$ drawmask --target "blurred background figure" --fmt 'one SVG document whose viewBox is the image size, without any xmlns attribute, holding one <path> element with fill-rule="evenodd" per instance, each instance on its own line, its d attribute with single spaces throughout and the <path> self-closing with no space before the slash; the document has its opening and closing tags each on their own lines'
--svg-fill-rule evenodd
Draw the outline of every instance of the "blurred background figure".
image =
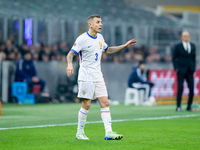
<svg viewBox="0 0 200 150">
<path fill-rule="evenodd" d="M 40 92 L 43 92 L 45 86 L 45 82 L 37 76 L 37 73 L 32 59 L 31 52 L 27 50 L 28 51 L 24 51 L 23 57 L 18 61 L 16 71 L 15 81 L 20 82 L 27 82 L 29 90 L 30 91 L 32 92 L 33 85 L 37 85 L 36 84 L 40 85 Z"/>
<path fill-rule="evenodd" d="M 6 53 L 4 52 L 0 52 L 1 56 L 1 61 L 7 60 L 6 59 Z"/>
<path fill-rule="evenodd" d="M 151 93 L 151 88 L 152 88 L 154 84 L 148 81 L 147 72 L 146 68 L 145 61 L 141 60 L 143 61 L 140 61 L 138 66 L 133 68 L 133 70 L 129 78 L 128 83 L 128 87 L 130 88 L 134 88 L 138 90 L 144 90 L 144 97 L 143 104 L 148 103 L 149 99 L 150 101 Z"/>
<path fill-rule="evenodd" d="M 58 50 L 60 54 L 66 56 L 69 50 L 70 49 L 65 41 L 61 41 L 59 45 L 59 49 Z"/>
<path fill-rule="evenodd" d="M 189 111 L 193 110 L 191 108 L 191 106 L 193 101 L 194 91 L 194 75 L 196 63 L 196 49 L 194 44 L 190 42 L 190 36 L 189 32 L 185 31 L 184 33 L 183 31 L 181 38 L 182 40 L 183 41 L 176 45 L 175 46 L 173 53 L 173 62 L 174 70 L 176 71 L 177 75 L 178 86 L 177 99 L 176 97 L 177 102 L 177 106 L 176 111 L 182 111 L 181 107 L 181 103 L 183 90 L 183 84 L 185 79 L 187 83 L 189 90 L 189 94 L 187 106 L 186 110 Z"/>
</svg>

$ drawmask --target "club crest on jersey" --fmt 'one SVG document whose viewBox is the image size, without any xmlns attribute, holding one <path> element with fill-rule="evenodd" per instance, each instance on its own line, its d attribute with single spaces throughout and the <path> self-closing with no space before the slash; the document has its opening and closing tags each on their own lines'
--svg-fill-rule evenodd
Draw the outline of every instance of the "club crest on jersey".
<svg viewBox="0 0 200 150">
<path fill-rule="evenodd" d="M 74 43 L 74 46 L 76 46 L 76 43 Z"/>
<path fill-rule="evenodd" d="M 85 94 L 86 93 L 83 89 L 82 93 Z"/>
<path fill-rule="evenodd" d="M 100 48 L 101 50 L 102 48 L 102 43 L 99 42 Z"/>
</svg>

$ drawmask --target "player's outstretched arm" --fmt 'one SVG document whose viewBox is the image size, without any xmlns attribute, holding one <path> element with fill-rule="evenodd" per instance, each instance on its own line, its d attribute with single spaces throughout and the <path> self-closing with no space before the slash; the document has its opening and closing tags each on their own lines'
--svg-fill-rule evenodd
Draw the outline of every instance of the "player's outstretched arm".
<svg viewBox="0 0 200 150">
<path fill-rule="evenodd" d="M 73 73 L 73 66 L 72 62 L 73 58 L 75 55 L 76 54 L 72 51 L 69 51 L 68 55 L 66 56 L 67 64 L 67 68 L 66 69 L 68 77 L 70 77 Z"/>
<path fill-rule="evenodd" d="M 118 46 L 113 47 L 109 47 L 106 51 L 106 54 L 111 54 L 116 53 L 124 49 L 136 44 L 137 40 L 133 39 L 129 41 L 126 43 L 126 44 Z"/>
</svg>

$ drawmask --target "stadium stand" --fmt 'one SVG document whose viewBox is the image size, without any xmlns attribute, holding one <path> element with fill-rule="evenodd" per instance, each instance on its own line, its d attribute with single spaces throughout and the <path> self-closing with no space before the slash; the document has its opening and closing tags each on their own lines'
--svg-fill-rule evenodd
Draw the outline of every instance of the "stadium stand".
<svg viewBox="0 0 200 150">
<path fill-rule="evenodd" d="M 15 1 L 11 0 L 11 1 L 2 0 L 0 7 L 0 15 L 5 16 L 12 17 L 35 18 L 40 18 L 44 19 L 48 18 L 67 19 L 76 19 L 80 20 L 85 21 L 85 18 L 94 13 L 101 14 L 106 20 L 106 18 L 113 21 L 118 20 L 129 22 L 131 23 L 136 22 L 144 23 L 149 23 L 158 26 L 166 26 L 168 27 L 177 26 L 177 21 L 169 17 L 163 15 L 158 17 L 152 10 L 145 9 L 140 6 L 133 6 L 119 0 L 107 0 L 91 1 L 88 4 L 87 0 L 81 0 L 77 1 L 71 0 L 61 0 L 47 1 L 33 0 L 27 1 L 19 0 Z"/>
<path fill-rule="evenodd" d="M 25 31 L 20 31 L 20 26 L 24 26 L 22 22 L 20 25 L 20 19 L 24 20 L 24 19 L 29 18 L 33 19 L 33 32 L 38 29 L 38 33 L 33 33 L 33 42 L 34 46 L 39 43 L 41 46 L 41 51 L 38 53 L 33 53 L 36 60 L 44 58 L 46 61 L 54 59 L 64 61 L 64 57 L 61 56 L 66 54 L 73 43 L 76 37 L 87 29 L 85 19 L 91 14 L 97 13 L 101 15 L 105 24 L 105 29 L 101 32 L 105 35 L 105 39 L 109 45 L 116 45 L 120 44 L 133 36 L 138 40 L 138 46 L 134 49 L 130 49 L 119 55 L 123 55 L 121 58 L 117 55 L 105 56 L 102 61 L 125 62 L 136 62 L 144 58 L 150 61 L 170 61 L 170 50 L 166 51 L 166 49 L 170 49 L 169 44 L 171 39 L 177 41 L 182 30 L 178 20 L 171 16 L 165 15 L 157 15 L 153 9 L 140 6 L 118 0 L 103 0 L 87 2 L 87 0 L 76 1 L 72 0 L 64 0 L 46 1 L 34 0 L 26 1 L 20 0 L 10 1 L 2 0 L 0 7 L 0 24 L 5 25 L 5 21 L 8 25 L 8 30 L 7 28 L 8 35 L 5 34 L 5 27 L 0 33 L 2 38 L 0 38 L 2 42 L 8 39 L 14 41 L 16 53 L 12 54 L 12 58 L 9 58 L 8 53 L 6 59 L 18 59 L 22 50 L 23 44 L 27 40 L 22 37 Z M 65 51 L 63 53 L 58 44 L 62 40 L 67 41 Z M 1 44 L 1 50 L 5 47 L 3 42 Z M 157 45 L 157 50 L 152 53 L 151 49 L 155 49 Z M 62 26 L 62 21 L 64 21 L 64 30 Z M 34 47 L 29 47 L 33 52 Z M 169 32 L 164 33 L 167 28 Z M 13 58 L 15 54 L 17 58 Z M 148 55 L 153 55 L 150 57 L 146 56 Z M 129 55 L 125 53 L 130 53 L 130 57 Z M 110 38 L 114 36 L 116 38 Z M 51 49 L 49 50 L 43 50 L 45 49 Z"/>
</svg>

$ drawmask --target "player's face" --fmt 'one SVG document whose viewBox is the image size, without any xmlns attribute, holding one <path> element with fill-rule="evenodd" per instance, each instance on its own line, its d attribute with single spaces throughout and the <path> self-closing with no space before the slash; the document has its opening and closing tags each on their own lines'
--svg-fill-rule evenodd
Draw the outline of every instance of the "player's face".
<svg viewBox="0 0 200 150">
<path fill-rule="evenodd" d="M 99 18 L 95 17 L 91 22 L 90 26 L 94 31 L 98 33 L 101 32 L 102 26 L 102 22 L 101 18 Z"/>
<path fill-rule="evenodd" d="M 186 33 L 182 35 L 182 40 L 186 42 L 189 42 L 190 40 L 190 35 Z"/>
</svg>

